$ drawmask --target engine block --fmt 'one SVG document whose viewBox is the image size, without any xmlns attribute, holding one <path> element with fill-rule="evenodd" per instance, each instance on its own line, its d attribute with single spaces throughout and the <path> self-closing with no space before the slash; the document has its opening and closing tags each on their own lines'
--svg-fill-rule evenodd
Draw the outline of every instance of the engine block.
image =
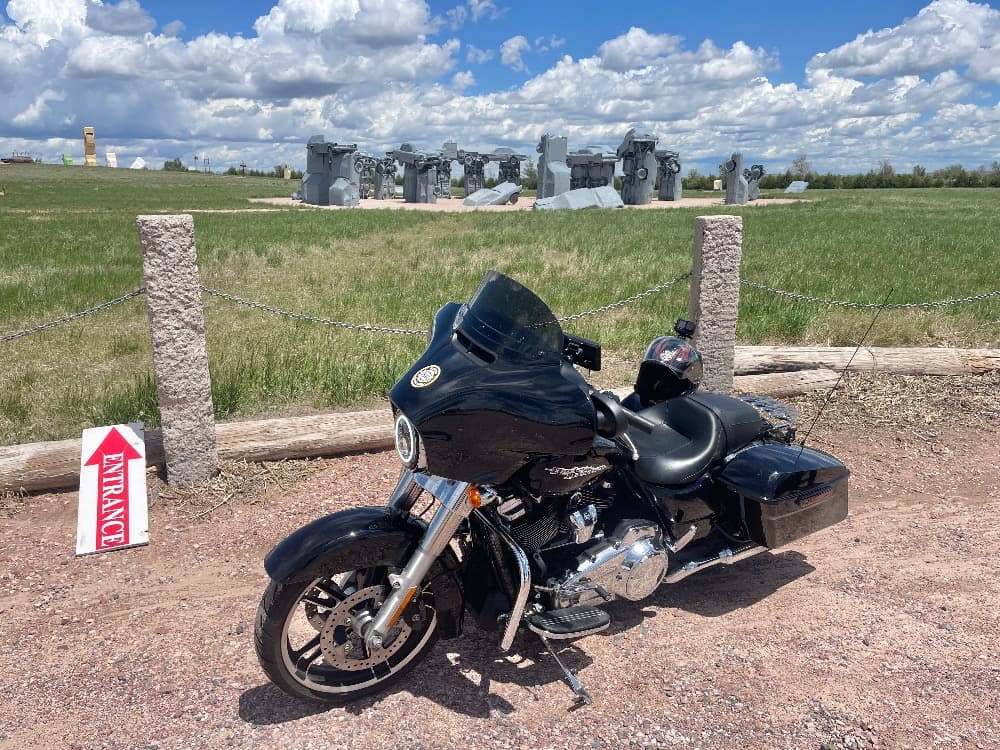
<svg viewBox="0 0 1000 750">
<path fill-rule="evenodd" d="M 661 530 L 645 520 L 627 520 L 620 523 L 613 534 L 587 548 L 577 559 L 577 567 L 552 586 L 553 607 L 560 608 L 605 601 L 605 594 L 635 601 L 640 600 L 652 594 L 663 580 L 668 567 L 668 554 L 661 542 Z"/>
</svg>

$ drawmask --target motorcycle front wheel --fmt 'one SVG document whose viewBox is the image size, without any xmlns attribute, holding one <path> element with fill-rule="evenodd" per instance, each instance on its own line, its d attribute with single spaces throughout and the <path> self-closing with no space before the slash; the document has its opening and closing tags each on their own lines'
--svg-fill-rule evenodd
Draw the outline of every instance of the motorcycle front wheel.
<svg viewBox="0 0 1000 750">
<path fill-rule="evenodd" d="M 384 690 L 400 680 L 430 651 L 437 639 L 437 620 L 432 589 L 428 585 L 411 603 L 383 641 L 383 649 L 368 650 L 361 633 L 391 591 L 387 575 L 400 572 L 395 568 L 378 566 L 344 571 L 305 581 L 284 583 L 271 581 L 258 608 L 255 629 L 255 645 L 260 664 L 273 683 L 292 696 L 329 704 L 340 705 Z"/>
</svg>

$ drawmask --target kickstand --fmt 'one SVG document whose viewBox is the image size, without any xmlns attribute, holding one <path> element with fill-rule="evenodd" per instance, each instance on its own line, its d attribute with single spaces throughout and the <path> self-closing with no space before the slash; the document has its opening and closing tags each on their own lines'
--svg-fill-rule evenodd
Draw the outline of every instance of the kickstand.
<svg viewBox="0 0 1000 750">
<path fill-rule="evenodd" d="M 591 697 L 572 671 L 568 669 L 560 659 L 555 650 L 547 639 L 539 634 L 541 641 L 563 672 L 567 682 L 574 695 L 573 703 L 575 707 L 592 704 Z"/>
</svg>

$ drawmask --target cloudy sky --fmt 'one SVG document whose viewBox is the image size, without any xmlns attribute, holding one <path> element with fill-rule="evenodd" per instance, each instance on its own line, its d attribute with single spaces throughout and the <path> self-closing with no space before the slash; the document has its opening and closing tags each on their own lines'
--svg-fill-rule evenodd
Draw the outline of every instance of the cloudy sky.
<svg viewBox="0 0 1000 750">
<path fill-rule="evenodd" d="M 1000 159 L 1000 8 L 996 2 L 859 0 L 820 3 L 801 0 L 617 3 L 580 0 L 298 0 L 219 2 L 180 0 L 9 0 L 0 15 L 0 154 L 25 150 L 53 162 L 65 151 L 82 161 L 82 126 L 96 127 L 99 153 L 115 150 L 122 164 L 140 155 L 156 167 L 169 158 L 209 157 L 215 170 L 240 163 L 267 168 L 282 162 L 304 166 L 306 139 L 314 133 L 380 153 L 405 141 L 433 150 L 449 139 L 470 150 L 509 146 L 532 155 L 541 132 L 569 135 L 571 149 L 591 144 L 616 145 L 633 124 L 660 137 L 660 147 L 680 150 L 684 167 L 710 171 L 734 149 L 778 172 L 804 153 L 818 171 L 866 171 L 887 157 L 900 172 L 917 163 L 934 168 L 958 162 L 970 168 Z"/>
</svg>

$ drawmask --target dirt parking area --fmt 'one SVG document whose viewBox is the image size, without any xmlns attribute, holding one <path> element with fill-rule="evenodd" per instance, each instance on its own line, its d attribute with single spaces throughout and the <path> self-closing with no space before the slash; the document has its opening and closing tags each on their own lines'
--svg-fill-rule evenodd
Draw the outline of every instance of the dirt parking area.
<svg viewBox="0 0 1000 750">
<path fill-rule="evenodd" d="M 497 651 L 496 636 L 469 627 L 463 638 L 440 643 L 397 692 L 333 710 L 297 702 L 266 682 L 252 650 L 252 622 L 266 579 L 260 560 L 281 537 L 321 514 L 360 504 L 382 504 L 399 473 L 395 457 L 387 453 L 326 459 L 277 468 L 243 467 L 252 479 L 227 477 L 205 495 L 176 493 L 151 480 L 151 543 L 148 547 L 75 559 L 76 493 L 6 499 L 0 526 L 0 749 L 328 748 L 870 748 L 996 748 L 1000 743 L 1000 460 L 997 404 L 1000 379 L 988 377 L 856 381 L 837 395 L 811 442 L 842 457 L 852 469 L 850 518 L 799 543 L 695 575 L 639 604 L 614 603 L 612 629 L 563 646 L 561 654 L 592 692 L 595 705 L 569 712 L 570 694 L 534 636 L 521 635 L 508 656 Z M 805 416 L 815 411 L 816 398 L 799 400 Z"/>
</svg>

